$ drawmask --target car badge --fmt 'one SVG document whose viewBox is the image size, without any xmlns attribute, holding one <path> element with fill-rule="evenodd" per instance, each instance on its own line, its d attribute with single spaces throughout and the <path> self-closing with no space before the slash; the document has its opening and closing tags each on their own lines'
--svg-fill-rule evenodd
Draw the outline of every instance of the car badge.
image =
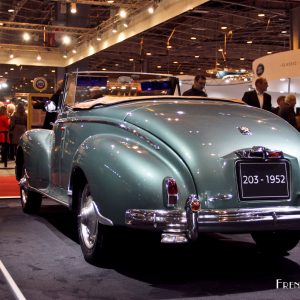
<svg viewBox="0 0 300 300">
<path fill-rule="evenodd" d="M 236 128 L 240 129 L 239 130 L 241 134 L 246 135 L 252 135 L 252 133 L 248 127 L 244 126 L 240 126 Z"/>
</svg>

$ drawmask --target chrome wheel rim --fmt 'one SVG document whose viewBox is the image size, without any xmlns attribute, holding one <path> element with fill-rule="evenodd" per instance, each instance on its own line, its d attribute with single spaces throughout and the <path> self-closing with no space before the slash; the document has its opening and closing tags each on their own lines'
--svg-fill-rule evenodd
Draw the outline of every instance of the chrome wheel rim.
<svg viewBox="0 0 300 300">
<path fill-rule="evenodd" d="M 97 237 L 98 233 L 98 223 L 96 211 L 94 206 L 94 202 L 88 188 L 86 187 L 82 195 L 81 203 L 81 207 L 79 217 L 80 226 L 82 238 L 83 241 L 85 246 L 89 249 L 93 248 L 96 242 Z"/>
</svg>

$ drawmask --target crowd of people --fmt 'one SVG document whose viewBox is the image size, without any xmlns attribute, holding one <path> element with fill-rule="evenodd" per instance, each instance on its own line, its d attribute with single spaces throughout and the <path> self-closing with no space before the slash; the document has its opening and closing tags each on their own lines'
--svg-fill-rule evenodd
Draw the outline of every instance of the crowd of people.
<svg viewBox="0 0 300 300">
<path fill-rule="evenodd" d="M 0 133 L 1 155 L 1 161 L 13 160 L 15 156 L 16 147 L 21 136 L 27 129 L 27 114 L 23 102 L 19 102 L 16 106 L 11 103 L 5 106 L 1 101 L 0 108 Z"/>
</svg>

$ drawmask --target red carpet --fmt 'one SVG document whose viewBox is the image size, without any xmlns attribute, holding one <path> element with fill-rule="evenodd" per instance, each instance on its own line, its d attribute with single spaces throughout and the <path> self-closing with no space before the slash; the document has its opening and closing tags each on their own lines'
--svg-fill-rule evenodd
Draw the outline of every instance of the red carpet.
<svg viewBox="0 0 300 300">
<path fill-rule="evenodd" d="M 20 196 L 19 186 L 17 180 L 16 182 L 15 176 L 0 176 L 0 198 L 9 197 L 15 197 L 19 198 Z"/>
</svg>

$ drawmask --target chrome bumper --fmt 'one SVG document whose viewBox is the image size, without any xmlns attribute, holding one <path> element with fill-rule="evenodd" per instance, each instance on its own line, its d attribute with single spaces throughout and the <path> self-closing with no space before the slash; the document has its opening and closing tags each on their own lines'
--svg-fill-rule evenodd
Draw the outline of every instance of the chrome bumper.
<svg viewBox="0 0 300 300">
<path fill-rule="evenodd" d="M 185 210 L 148 210 L 132 209 L 126 211 L 125 221 L 128 226 L 143 229 L 161 230 L 165 234 L 170 234 L 174 236 L 179 235 L 186 235 L 186 240 L 179 242 L 185 242 L 191 239 L 196 239 L 198 236 L 198 232 L 229 232 L 233 233 L 242 232 L 248 232 L 262 230 L 300 230 L 300 207 L 267 207 L 269 208 L 215 210 L 201 209 L 197 212 L 193 212 L 189 209 Z M 175 240 L 170 242 L 177 242 L 176 238 Z"/>
</svg>

